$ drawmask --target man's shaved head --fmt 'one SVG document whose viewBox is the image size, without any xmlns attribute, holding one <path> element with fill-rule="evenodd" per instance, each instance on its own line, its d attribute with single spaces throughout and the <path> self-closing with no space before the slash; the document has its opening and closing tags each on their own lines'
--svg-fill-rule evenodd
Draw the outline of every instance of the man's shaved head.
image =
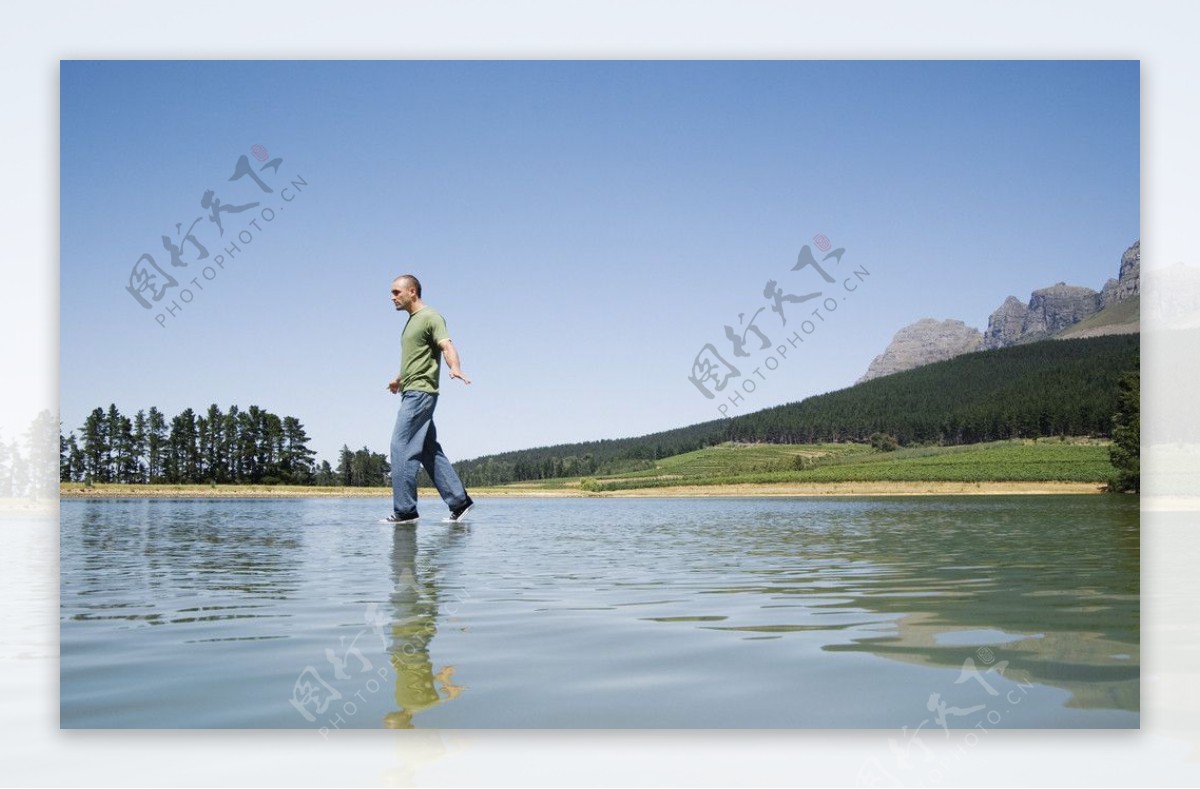
<svg viewBox="0 0 1200 789">
<path fill-rule="evenodd" d="M 422 290 L 420 282 L 414 275 L 408 274 L 404 274 L 395 278 L 393 284 L 403 282 L 405 286 L 410 286 L 414 288 L 418 298 L 420 298 L 422 294 Z"/>
</svg>

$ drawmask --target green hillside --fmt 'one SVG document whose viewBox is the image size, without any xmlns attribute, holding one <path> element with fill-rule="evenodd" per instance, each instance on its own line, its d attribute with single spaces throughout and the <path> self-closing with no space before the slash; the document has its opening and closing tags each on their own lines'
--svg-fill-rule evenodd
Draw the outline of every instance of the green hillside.
<svg viewBox="0 0 1200 789">
<path fill-rule="evenodd" d="M 950 447 L 920 447 L 881 453 L 863 444 L 810 445 L 752 445 L 724 444 L 664 459 L 649 470 L 589 478 L 582 483 L 584 489 L 598 492 L 657 487 L 726 484 L 804 482 L 819 483 L 848 482 L 1076 482 L 1105 483 L 1113 473 L 1108 454 L 1108 441 L 1094 440 L 1029 439 Z"/>
<path fill-rule="evenodd" d="M 1116 406 L 1117 380 L 1122 372 L 1138 368 L 1139 334 L 1055 341 L 977 352 L 864 382 L 851 387 L 728 419 L 706 422 L 640 437 L 576 443 L 507 452 L 455 464 L 468 485 L 506 484 L 514 481 L 603 476 L 654 471 L 661 460 L 729 442 L 752 444 L 807 445 L 865 443 L 876 433 L 892 436 L 902 446 L 961 445 L 1049 436 L 1108 436 Z"/>
</svg>

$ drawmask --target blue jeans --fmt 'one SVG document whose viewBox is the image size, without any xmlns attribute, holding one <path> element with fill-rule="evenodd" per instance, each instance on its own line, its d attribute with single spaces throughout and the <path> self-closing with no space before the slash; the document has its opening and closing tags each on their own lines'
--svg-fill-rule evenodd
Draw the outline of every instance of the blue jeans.
<svg viewBox="0 0 1200 789">
<path fill-rule="evenodd" d="M 416 515 L 417 509 L 417 479 L 420 468 L 424 467 L 447 506 L 453 508 L 463 505 L 468 498 L 465 488 L 436 439 L 436 430 L 432 419 L 437 400 L 437 394 L 409 390 L 402 392 L 402 399 L 391 441 L 391 478 L 393 490 L 393 506 L 396 514 L 406 516 Z"/>
</svg>

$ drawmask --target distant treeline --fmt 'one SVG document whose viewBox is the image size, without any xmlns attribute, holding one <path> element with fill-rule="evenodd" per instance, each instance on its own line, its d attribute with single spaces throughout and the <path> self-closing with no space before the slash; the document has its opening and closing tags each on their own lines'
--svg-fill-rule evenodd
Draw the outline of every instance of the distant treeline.
<svg viewBox="0 0 1200 789">
<path fill-rule="evenodd" d="M 336 469 L 325 460 L 316 465 L 306 432 L 297 417 L 280 417 L 253 404 L 243 411 L 235 405 L 224 411 L 214 404 L 201 414 L 189 408 L 169 419 L 156 407 L 138 411 L 132 418 L 122 414 L 114 403 L 106 409 L 96 407 L 78 430 L 80 434 L 59 435 L 59 481 L 137 484 L 267 484 L 368 486 L 388 484 L 388 465 L 384 456 L 364 448 L 353 453 L 343 445 Z"/>
<path fill-rule="evenodd" d="M 1042 342 L 962 355 L 953 359 L 874 379 L 848 388 L 729 419 L 717 420 L 634 438 L 575 443 L 496 454 L 455 464 L 468 485 L 483 485 L 571 476 L 601 475 L 651 467 L 656 459 L 730 441 L 777 443 L 871 442 L 872 437 L 889 437 L 902 446 L 935 444 L 950 445 L 1055 435 L 1110 436 L 1117 406 L 1118 380 L 1123 372 L 1138 368 L 1140 334 Z"/>
</svg>

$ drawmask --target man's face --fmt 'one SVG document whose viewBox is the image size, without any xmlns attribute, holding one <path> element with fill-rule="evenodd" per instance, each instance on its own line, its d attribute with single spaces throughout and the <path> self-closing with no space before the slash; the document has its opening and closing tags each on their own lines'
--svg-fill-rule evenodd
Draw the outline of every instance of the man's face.
<svg viewBox="0 0 1200 789">
<path fill-rule="evenodd" d="M 396 310 L 406 310 L 416 297 L 415 288 L 406 280 L 397 280 L 392 283 L 391 290 L 392 300 L 395 306 Z"/>
</svg>

